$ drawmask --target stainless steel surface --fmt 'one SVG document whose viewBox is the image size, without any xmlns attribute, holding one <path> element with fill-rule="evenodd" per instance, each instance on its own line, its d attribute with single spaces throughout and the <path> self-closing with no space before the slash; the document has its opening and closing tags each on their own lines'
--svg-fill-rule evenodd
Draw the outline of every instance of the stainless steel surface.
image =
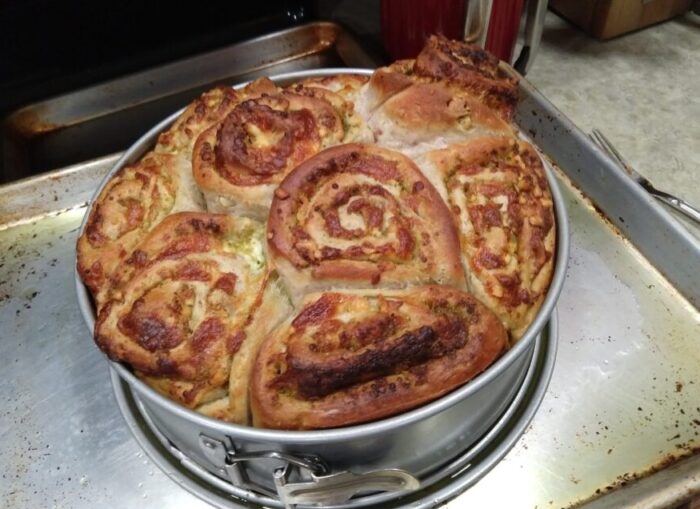
<svg viewBox="0 0 700 509">
<path fill-rule="evenodd" d="M 527 14 L 523 45 L 517 59 L 514 60 L 513 67 L 522 74 L 525 75 L 532 65 L 538 52 L 543 33 L 545 16 L 547 12 L 548 0 L 531 0 L 526 4 Z"/>
<path fill-rule="evenodd" d="M 4 171 L 9 180 L 75 163 L 122 150 L 130 145 L 152 126 L 173 111 L 188 103 L 202 92 L 218 83 L 234 84 L 266 74 L 276 74 L 301 69 L 344 66 L 355 67 L 376 67 L 380 63 L 376 57 L 369 54 L 339 25 L 326 22 L 316 22 L 269 34 L 221 49 L 165 65 L 24 107 L 8 116 L 2 126 Z"/>
<path fill-rule="evenodd" d="M 449 465 L 431 475 L 437 482 L 429 481 L 425 483 L 428 487 L 392 502 L 380 505 L 385 508 L 394 506 L 403 507 L 410 505 L 413 509 L 429 508 L 451 500 L 474 484 L 496 465 L 513 446 L 532 419 L 546 391 L 554 366 L 558 333 L 556 313 L 535 343 L 535 353 L 529 365 L 526 377 L 511 405 L 492 428 L 475 444 Z M 155 463 L 161 467 L 173 480 L 197 496 L 217 507 L 245 506 L 246 502 L 240 498 L 230 499 L 238 493 L 232 486 L 193 463 L 169 442 L 151 422 L 145 408 L 137 402 L 127 384 L 112 369 L 112 381 L 117 401 L 127 424 L 139 443 Z"/>
<path fill-rule="evenodd" d="M 572 142 L 566 129 L 574 129 L 525 81 L 519 121 L 567 174 L 559 174 L 572 228 L 571 261 L 558 306 L 560 322 L 558 357 L 551 384 L 533 421 L 510 453 L 482 480 L 447 505 L 451 507 L 563 507 L 604 494 L 592 507 L 620 507 L 615 502 L 633 500 L 637 507 L 665 507 L 700 492 L 700 442 L 700 391 L 698 382 L 700 314 L 660 272 L 670 273 L 686 289 L 700 286 L 698 271 L 686 271 L 687 282 L 670 265 L 698 266 L 696 251 L 685 250 L 686 260 L 679 258 L 684 241 L 671 217 L 623 175 L 611 180 L 605 158 L 579 133 Z M 5 404 L 0 416 L 0 464 L 5 466 L 0 482 L 0 497 L 5 507 L 133 508 L 143 507 L 203 509 L 211 506 L 180 488 L 199 481 L 193 476 L 170 479 L 149 460 L 129 433 L 113 399 L 108 378 L 108 364 L 95 349 L 74 301 L 74 247 L 84 205 L 114 160 L 107 159 L 0 188 L 0 235 L 0 357 L 4 362 L 0 390 Z M 669 240 L 668 257 L 656 247 L 659 270 L 631 244 L 646 245 L 667 235 Z M 592 189 L 599 202 L 595 207 L 571 184 L 570 176 L 580 188 Z M 617 224 L 635 221 L 622 232 L 603 219 L 597 206 L 607 211 Z M 206 499 L 223 508 L 230 497 Z M 177 461 L 163 465 L 171 473 L 177 468 Z M 623 199 L 634 215 L 614 200 Z M 691 456 L 674 467 L 674 459 Z"/>
<path fill-rule="evenodd" d="M 516 122 L 550 158 L 564 170 L 567 176 L 607 217 L 610 221 L 641 253 L 679 291 L 697 308 L 700 304 L 700 241 L 678 222 L 653 198 L 639 186 L 580 130 L 526 80 L 521 82 L 521 99 L 516 114 Z"/>
<path fill-rule="evenodd" d="M 237 451 L 248 455 L 270 450 L 320 456 L 330 467 L 331 473 L 338 474 L 347 471 L 357 474 L 367 474 L 377 470 L 402 469 L 417 477 L 423 477 L 436 468 L 450 461 L 473 443 L 491 427 L 513 398 L 526 372 L 526 368 L 532 353 L 532 344 L 552 313 L 563 283 L 567 263 L 569 233 L 565 208 L 552 173 L 547 169 L 557 220 L 557 246 L 554 272 L 549 291 L 535 319 L 518 343 L 474 380 L 439 400 L 412 411 L 376 422 L 339 429 L 297 432 L 257 429 L 229 424 L 206 418 L 175 403 L 148 387 L 123 366 L 115 364 L 114 368 L 138 393 L 158 429 L 189 458 L 216 474 L 226 469 L 226 465 L 212 462 L 208 451 L 203 451 L 199 441 L 202 434 L 225 443 L 233 442 Z M 177 112 L 151 129 L 126 152 L 110 172 L 116 172 L 139 157 L 154 144 L 157 138 L 181 113 Z M 244 465 L 247 484 L 261 485 L 266 492 L 275 486 L 271 468 L 267 462 L 252 461 Z M 308 77 L 332 75 L 342 72 L 372 73 L 361 69 L 322 69 L 313 71 L 304 71 L 269 77 L 280 84 L 291 83 Z M 94 328 L 94 311 L 87 290 L 76 274 L 76 286 L 79 304 L 89 330 Z M 402 446 L 411 442 L 413 451 Z M 364 498 L 366 503 L 373 499 L 373 495 Z M 274 504 L 274 499 L 264 503 Z"/>
<path fill-rule="evenodd" d="M 596 144 L 606 152 L 608 156 L 612 159 L 624 170 L 629 174 L 631 178 L 657 199 L 681 213 L 700 226 L 700 210 L 694 207 L 689 203 L 678 197 L 664 191 L 657 189 L 648 179 L 637 172 L 623 157 L 610 141 L 605 137 L 601 131 L 594 128 L 591 132 L 591 137 Z"/>
</svg>

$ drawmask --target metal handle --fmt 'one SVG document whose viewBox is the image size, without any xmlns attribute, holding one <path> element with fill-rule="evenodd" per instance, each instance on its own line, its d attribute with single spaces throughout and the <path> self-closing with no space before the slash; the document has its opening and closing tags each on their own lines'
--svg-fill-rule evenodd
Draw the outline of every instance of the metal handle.
<svg viewBox="0 0 700 509">
<path fill-rule="evenodd" d="M 464 37 L 465 42 L 474 43 L 482 47 L 485 47 L 492 8 L 492 4 L 493 0 L 472 0 L 468 2 L 467 8 Z"/>
<path fill-rule="evenodd" d="M 240 488 L 251 489 L 274 497 L 274 492 L 250 481 L 244 467 L 247 461 L 272 460 L 284 463 L 284 466 L 273 471 L 273 479 L 279 500 L 289 509 L 298 504 L 321 504 L 331 506 L 345 502 L 355 495 L 363 492 L 380 491 L 408 491 L 420 488 L 420 481 L 404 470 L 390 469 L 358 473 L 346 471 L 331 473 L 327 463 L 317 455 L 303 454 L 294 454 L 272 450 L 249 452 L 238 452 L 229 437 L 228 444 L 200 433 L 200 446 L 210 462 L 226 474 L 232 484 Z"/>
<path fill-rule="evenodd" d="M 298 504 L 319 504 L 327 507 L 347 502 L 355 495 L 363 492 L 380 491 L 406 491 L 417 490 L 420 486 L 420 482 L 413 476 L 405 471 L 397 469 L 378 470 L 360 474 L 345 471 L 323 476 L 312 475 L 312 480 L 305 482 L 289 483 L 290 469 L 289 465 L 274 472 L 274 481 L 279 495 L 286 508 L 290 508 Z"/>
<path fill-rule="evenodd" d="M 696 225 L 700 225 L 700 210 L 699 210 L 686 201 L 678 197 L 657 189 L 653 187 L 653 190 L 649 190 L 654 197 L 686 216 L 688 218 L 695 222 Z"/>
<path fill-rule="evenodd" d="M 539 48 L 543 30 L 545 17 L 547 10 L 548 0 L 529 0 L 528 3 L 523 46 L 520 53 L 513 66 L 519 72 L 524 76 L 529 69 Z"/>
<path fill-rule="evenodd" d="M 242 462 L 263 459 L 269 459 L 283 461 L 287 463 L 307 470 L 316 475 L 323 475 L 328 473 L 329 469 L 326 463 L 320 458 L 316 456 L 306 455 L 294 455 L 287 453 L 276 451 L 259 451 L 252 453 L 243 453 L 227 454 L 226 463 L 230 465 Z"/>
<path fill-rule="evenodd" d="M 549 0 L 528 0 L 527 5 L 527 15 L 526 19 L 523 46 L 518 57 L 515 61 L 514 68 L 519 72 L 524 75 L 530 67 L 539 47 L 542 35 L 545 17 Z M 470 0 L 467 5 L 467 9 L 464 36 L 464 40 L 485 47 L 493 8 L 493 0 Z"/>
</svg>

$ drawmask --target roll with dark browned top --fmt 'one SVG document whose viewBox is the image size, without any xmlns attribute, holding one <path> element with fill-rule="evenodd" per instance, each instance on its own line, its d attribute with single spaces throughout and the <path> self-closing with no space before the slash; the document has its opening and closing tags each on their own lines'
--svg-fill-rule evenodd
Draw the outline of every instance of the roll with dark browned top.
<svg viewBox="0 0 700 509">
<path fill-rule="evenodd" d="M 518 84 L 516 79 L 508 74 L 501 68 L 498 58 L 476 45 L 450 40 L 441 35 L 434 35 L 429 38 L 421 52 L 416 58 L 413 71 L 418 76 L 447 81 L 458 85 L 507 120 L 511 121 L 518 101 Z"/>
<path fill-rule="evenodd" d="M 273 287 L 262 256 L 263 226 L 253 220 L 205 213 L 180 213 L 168 216 L 144 240 L 123 265 L 109 300 L 99 313 L 95 331 L 96 342 L 113 360 L 126 362 L 153 387 L 178 402 L 208 415 L 239 423 L 247 423 L 247 379 L 259 341 L 275 323 L 275 317 L 290 312 L 286 299 Z"/>
<path fill-rule="evenodd" d="M 309 295 L 300 311 L 272 332 L 261 346 L 251 380 L 251 406 L 254 425 L 261 427 L 284 429 L 306 429 L 339 427 L 384 418 L 416 407 L 432 400 L 466 383 L 496 360 L 507 347 L 507 333 L 495 315 L 467 292 L 444 286 L 424 286 L 402 291 L 377 291 L 333 292 Z"/>
</svg>

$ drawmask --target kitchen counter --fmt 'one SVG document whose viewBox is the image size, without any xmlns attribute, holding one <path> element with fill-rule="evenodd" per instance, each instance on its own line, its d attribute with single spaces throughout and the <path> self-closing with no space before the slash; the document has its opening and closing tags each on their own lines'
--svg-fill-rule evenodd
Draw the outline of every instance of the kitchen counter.
<svg viewBox="0 0 700 509">
<path fill-rule="evenodd" d="M 527 77 L 542 93 L 579 127 L 587 133 L 594 127 L 600 129 L 637 171 L 651 180 L 657 187 L 687 200 L 696 206 L 700 206 L 700 94 L 700 62 L 698 58 L 700 46 L 700 16 L 690 13 L 657 25 L 607 41 L 596 41 L 550 11 L 547 15 L 541 46 Z M 683 221 L 691 232 L 700 238 L 700 230 Z"/>
</svg>

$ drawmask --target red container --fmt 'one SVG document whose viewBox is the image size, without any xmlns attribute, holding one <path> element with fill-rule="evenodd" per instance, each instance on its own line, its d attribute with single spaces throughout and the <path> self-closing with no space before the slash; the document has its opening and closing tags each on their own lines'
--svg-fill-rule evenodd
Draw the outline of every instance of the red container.
<svg viewBox="0 0 700 509">
<path fill-rule="evenodd" d="M 507 62 L 511 62 L 515 45 L 517 39 L 521 15 L 522 15 L 524 0 L 493 0 L 486 41 L 485 48 L 502 60 Z"/>
<path fill-rule="evenodd" d="M 430 34 L 440 33 L 451 39 L 463 40 L 464 36 L 468 0 L 381 0 L 381 27 L 384 46 L 392 59 L 414 58 L 420 51 Z M 492 0 L 485 48 L 501 59 L 510 62 L 517 37 L 524 0 Z M 482 13 L 484 17 L 489 13 Z"/>
<path fill-rule="evenodd" d="M 408 58 L 414 58 L 420 51 L 429 35 L 440 33 L 451 39 L 463 39 L 466 12 L 464 0 L 381 0 L 381 29 L 385 49 L 394 60 Z"/>
</svg>

